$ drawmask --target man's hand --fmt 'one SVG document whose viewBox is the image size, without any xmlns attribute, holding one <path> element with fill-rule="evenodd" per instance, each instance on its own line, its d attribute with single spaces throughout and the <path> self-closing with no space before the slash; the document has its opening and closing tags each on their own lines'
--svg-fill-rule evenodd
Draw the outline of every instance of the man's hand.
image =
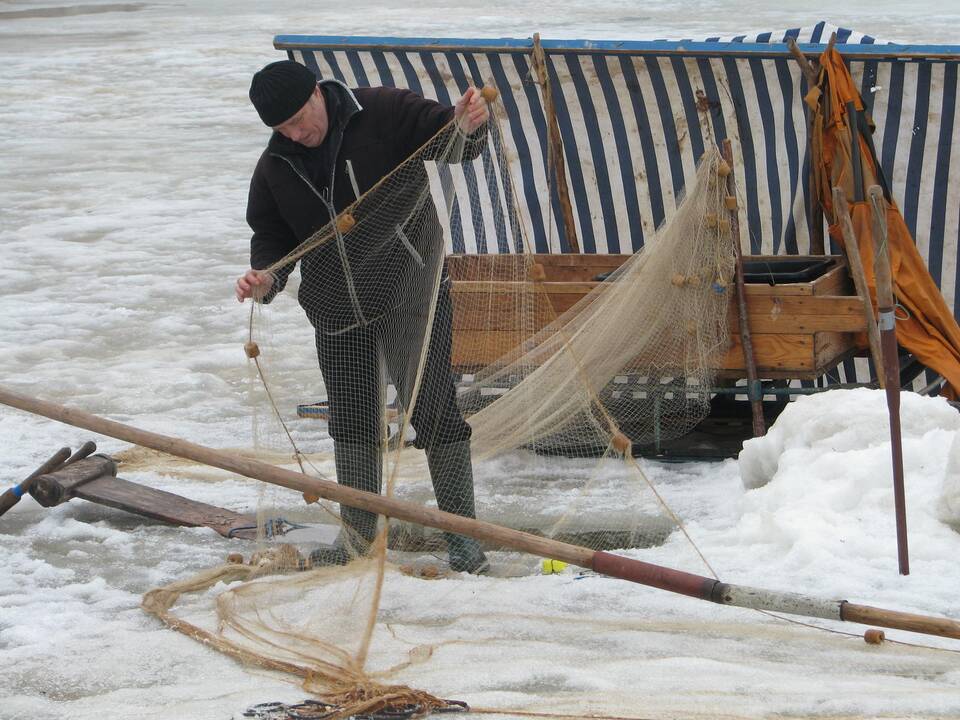
<svg viewBox="0 0 960 720">
<path fill-rule="evenodd" d="M 471 86 L 456 103 L 454 116 L 460 129 L 466 134 L 471 134 L 488 121 L 489 117 L 488 107 L 479 90 Z"/>
<path fill-rule="evenodd" d="M 252 298 L 257 301 L 261 300 L 271 289 L 274 281 L 271 274 L 256 270 L 250 269 L 236 281 L 235 293 L 238 301 L 242 303 L 246 298 Z"/>
</svg>

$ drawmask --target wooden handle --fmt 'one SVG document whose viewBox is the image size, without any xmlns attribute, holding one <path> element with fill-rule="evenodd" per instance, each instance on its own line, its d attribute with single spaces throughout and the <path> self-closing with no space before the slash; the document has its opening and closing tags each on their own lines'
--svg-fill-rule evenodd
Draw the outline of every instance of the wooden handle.
<svg viewBox="0 0 960 720">
<path fill-rule="evenodd" d="M 718 226 L 722 231 L 726 222 L 726 228 L 730 233 L 735 262 L 735 284 L 741 344 L 748 381 L 748 396 L 751 406 L 753 437 L 762 437 L 766 432 L 765 418 L 763 412 L 762 397 L 759 393 L 761 385 L 756 366 L 749 320 L 746 298 L 738 213 L 736 209 L 728 208 L 728 219 L 718 219 Z M 726 196 L 736 198 L 736 190 L 735 177 L 733 173 L 734 161 L 731 141 L 725 138 L 722 145 L 722 160 L 717 169 L 718 175 L 726 179 Z"/>
<path fill-rule="evenodd" d="M 497 100 L 499 93 L 496 87 L 489 85 L 485 85 L 481 91 L 481 95 L 485 101 L 489 104 L 491 104 Z"/>
<path fill-rule="evenodd" d="M 851 275 L 858 295 L 864 302 L 864 310 L 867 323 L 867 334 L 871 354 L 881 388 L 885 386 L 885 378 L 883 372 L 883 357 L 879 332 L 856 236 L 853 227 L 845 194 L 841 188 L 834 186 L 833 193 L 834 215 L 840 227 L 844 242 L 844 247 L 850 266 Z"/>
<path fill-rule="evenodd" d="M 872 224 L 874 244 L 874 269 L 877 285 L 877 297 L 878 307 L 891 310 L 894 306 L 894 298 L 892 288 L 892 278 L 887 237 L 887 233 L 884 198 L 881 188 L 875 184 L 868 188 L 868 195 L 872 210 Z"/>
<path fill-rule="evenodd" d="M 0 517 L 18 503 L 23 494 L 28 492 L 34 481 L 39 477 L 59 468 L 70 456 L 70 448 L 63 447 L 14 488 L 6 491 L 0 498 Z"/>
<path fill-rule="evenodd" d="M 83 445 L 66 460 L 62 465 L 65 467 L 88 457 L 96 451 L 97 447 L 95 441 L 86 441 Z"/>
<path fill-rule="evenodd" d="M 850 603 L 843 603 L 841 610 L 841 616 L 843 620 L 858 623 L 952 638 L 960 640 L 960 623 L 951 619 L 932 617 Z"/>
</svg>

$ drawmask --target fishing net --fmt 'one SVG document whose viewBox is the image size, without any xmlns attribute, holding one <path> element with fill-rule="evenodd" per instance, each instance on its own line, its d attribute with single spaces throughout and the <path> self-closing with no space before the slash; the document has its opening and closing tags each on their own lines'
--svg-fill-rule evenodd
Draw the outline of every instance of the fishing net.
<svg viewBox="0 0 960 720">
<path fill-rule="evenodd" d="M 488 125 L 468 136 L 452 121 L 384 178 L 355 178 L 358 200 L 341 209 L 321 195 L 333 219 L 289 255 L 265 270 L 274 281 L 253 314 L 247 351 L 263 384 L 255 388 L 303 472 L 358 488 L 597 550 L 633 552 L 685 529 L 633 458 L 632 447 L 685 434 L 707 414 L 717 371 L 730 349 L 728 310 L 734 267 L 728 168 L 715 147 L 702 156 L 696 178 L 672 217 L 637 255 L 615 259 L 533 255 L 527 243 L 526 212 L 517 203 L 516 182 L 495 110 Z M 262 515 L 281 514 L 309 528 L 286 537 L 298 547 L 262 552 L 246 564 L 228 566 L 148 594 L 144 605 L 165 622 L 247 662 L 292 673 L 338 717 L 392 708 L 451 709 L 450 702 L 412 688 L 447 643 L 476 644 L 478 654 L 505 640 L 497 618 L 508 613 L 495 585 L 462 581 L 475 572 L 522 583 L 524 575 L 561 570 L 562 564 L 418 524 L 378 518 L 375 514 L 278 489 L 264 493 Z M 292 288 L 308 318 L 310 334 L 263 340 L 261 315 L 286 304 Z M 216 619 L 196 604 L 176 615 L 172 608 L 181 595 L 239 579 L 216 597 Z M 482 237 L 499 254 L 445 257 L 453 237 Z M 689 556 L 672 562 L 693 572 L 712 571 L 691 542 Z M 307 398 L 323 388 L 327 401 L 305 408 Z M 463 632 L 439 631 L 471 618 Z M 424 608 L 424 594 L 437 600 Z"/>
</svg>

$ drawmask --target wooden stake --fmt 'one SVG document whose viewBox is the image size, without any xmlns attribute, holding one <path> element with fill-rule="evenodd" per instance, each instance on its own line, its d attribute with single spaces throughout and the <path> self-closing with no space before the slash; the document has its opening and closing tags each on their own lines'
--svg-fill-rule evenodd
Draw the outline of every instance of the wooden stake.
<svg viewBox="0 0 960 720">
<path fill-rule="evenodd" d="M 874 261 L 874 270 L 876 278 L 879 322 L 885 380 L 885 388 L 890 426 L 899 571 L 903 575 L 909 575 L 909 563 L 905 506 L 905 497 L 900 414 L 900 391 L 899 362 L 896 333 L 895 303 L 893 294 L 886 219 L 886 205 L 882 190 L 878 185 L 872 185 L 866 190 L 872 210 L 872 224 L 875 256 Z"/>
<path fill-rule="evenodd" d="M 808 183 L 810 202 L 808 221 L 810 233 L 810 254 L 825 254 L 825 242 L 823 230 L 824 218 L 817 179 L 817 169 L 821 163 L 814 140 L 814 128 L 813 123 L 814 111 L 808 107 L 807 126 L 808 144 L 810 160 L 808 174 Z M 789 51 L 795 57 L 808 86 L 808 91 L 818 86 L 817 72 L 797 45 L 795 39 L 791 37 L 787 41 Z"/>
<path fill-rule="evenodd" d="M 548 179 L 553 182 L 557 190 L 563 216 L 564 229 L 570 251 L 578 254 L 580 250 L 565 173 L 564 152 L 554 105 L 546 55 L 541 45 L 539 33 L 534 33 L 533 40 L 532 65 L 536 72 L 543 92 L 548 138 Z"/>
<path fill-rule="evenodd" d="M 825 599 L 793 593 L 778 592 L 725 583 L 718 580 L 604 552 L 599 552 L 429 508 L 413 503 L 362 491 L 156 433 L 146 431 L 50 402 L 24 396 L 0 386 L 0 403 L 98 433 L 302 492 L 314 492 L 331 501 L 490 542 L 545 558 L 560 560 L 610 576 L 725 605 L 858 622 L 960 639 L 960 623 L 950 619 L 924 616 L 852 604 L 842 600 Z"/>
<path fill-rule="evenodd" d="M 728 210 L 731 238 L 735 259 L 735 276 L 741 343 L 748 378 L 748 395 L 751 405 L 754 437 L 763 436 L 766 431 L 762 403 L 762 396 L 755 361 L 746 303 L 739 224 L 737 210 Z M 733 172 L 734 165 L 732 151 L 732 142 L 726 138 L 723 142 L 723 154 L 727 168 L 726 180 L 727 188 L 727 195 L 736 196 L 735 176 Z"/>
<path fill-rule="evenodd" d="M 883 360 L 879 332 L 856 236 L 854 231 L 846 198 L 841 188 L 835 187 L 833 191 L 834 215 L 843 235 L 845 253 L 848 259 L 852 277 L 858 296 L 863 300 L 867 334 L 871 355 L 881 388 L 885 387 L 885 379 L 883 373 Z"/>
</svg>

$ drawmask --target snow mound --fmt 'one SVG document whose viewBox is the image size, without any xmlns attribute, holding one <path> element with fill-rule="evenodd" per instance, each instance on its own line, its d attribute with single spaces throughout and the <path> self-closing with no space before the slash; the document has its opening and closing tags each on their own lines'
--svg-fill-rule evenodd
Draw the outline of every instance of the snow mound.
<svg viewBox="0 0 960 720">
<path fill-rule="evenodd" d="M 937 509 L 937 516 L 941 521 L 950 525 L 960 532 L 960 431 L 954 437 L 949 453 L 940 499 Z"/>
<path fill-rule="evenodd" d="M 858 453 L 869 453 L 872 457 L 880 449 L 886 458 L 890 457 L 889 422 L 884 391 L 861 388 L 850 390 L 837 390 L 799 398 L 788 405 L 765 436 L 746 441 L 739 457 L 742 483 L 747 490 L 764 486 L 776 477 L 781 467 L 795 465 L 798 461 L 809 463 L 828 457 L 845 456 L 852 461 Z M 942 398 L 922 396 L 904 391 L 901 395 L 901 421 L 904 444 L 925 439 L 932 433 L 954 433 L 960 430 L 960 414 Z M 956 467 L 960 468 L 960 458 Z"/>
<path fill-rule="evenodd" d="M 740 502 L 740 519 L 722 541 L 746 554 L 754 565 L 769 561 L 767 572 L 789 568 L 798 573 L 806 572 L 842 592 L 859 573 L 864 586 L 880 592 L 872 573 L 885 573 L 894 554 L 895 520 L 888 418 L 884 391 L 860 389 L 833 391 L 801 398 L 787 407 L 765 437 L 746 441 L 739 461 L 741 480 L 747 490 Z M 911 560 L 916 560 L 916 575 L 950 571 L 941 563 L 958 548 L 956 532 L 947 523 L 956 518 L 960 504 L 960 414 L 943 399 L 925 397 L 907 392 L 900 395 L 907 519 Z"/>
</svg>

